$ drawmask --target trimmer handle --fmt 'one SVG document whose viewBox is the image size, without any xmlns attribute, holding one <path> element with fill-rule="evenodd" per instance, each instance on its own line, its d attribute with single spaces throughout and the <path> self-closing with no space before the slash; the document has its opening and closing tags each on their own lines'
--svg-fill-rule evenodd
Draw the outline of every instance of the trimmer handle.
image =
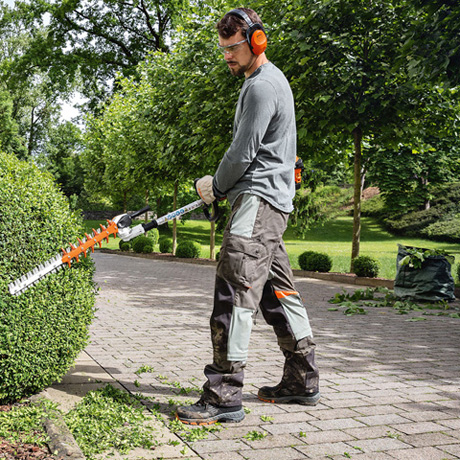
<svg viewBox="0 0 460 460">
<path fill-rule="evenodd" d="M 218 200 L 216 198 L 210 205 L 204 204 L 203 207 L 203 211 L 206 217 L 210 222 L 214 222 L 217 221 L 220 216 L 220 212 L 218 204 Z M 209 211 L 212 206 L 212 212 Z"/>
<path fill-rule="evenodd" d="M 146 212 L 150 210 L 150 206 L 146 206 L 140 210 L 134 212 L 128 215 L 132 218 L 134 218 L 145 213 Z"/>
</svg>

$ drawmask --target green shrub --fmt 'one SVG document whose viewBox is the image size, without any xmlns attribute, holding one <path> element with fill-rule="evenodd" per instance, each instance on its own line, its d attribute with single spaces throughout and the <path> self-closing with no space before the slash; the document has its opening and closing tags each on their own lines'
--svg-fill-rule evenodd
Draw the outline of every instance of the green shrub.
<svg viewBox="0 0 460 460">
<path fill-rule="evenodd" d="M 142 235 L 133 239 L 132 244 L 131 243 L 132 248 L 135 253 L 149 253 L 153 252 L 154 243 L 153 242 L 150 238 L 143 235 Z"/>
<path fill-rule="evenodd" d="M 170 238 L 166 237 L 162 237 L 159 241 L 159 249 L 161 253 L 172 253 L 173 245 L 173 240 Z"/>
<path fill-rule="evenodd" d="M 412 236 L 417 236 L 422 229 L 433 223 L 438 221 L 443 216 L 443 210 L 436 208 L 431 208 L 427 210 L 413 212 L 400 216 L 394 216 L 385 220 L 385 224 L 391 232 L 399 235 Z"/>
<path fill-rule="evenodd" d="M 148 234 L 148 238 L 152 241 L 153 246 L 154 246 L 158 243 L 159 239 L 159 232 L 157 228 L 155 228 L 153 229 L 148 231 L 147 236 Z"/>
<path fill-rule="evenodd" d="M 126 252 L 130 250 L 131 248 L 131 247 L 130 243 L 122 240 L 120 240 L 119 245 L 119 249 L 122 251 Z"/>
<path fill-rule="evenodd" d="M 432 223 L 425 228 L 421 231 L 421 235 L 422 235 L 430 239 L 434 239 L 438 241 L 459 242 L 460 240 L 460 217 L 453 217 L 451 218 Z"/>
<path fill-rule="evenodd" d="M 460 285 L 460 263 L 458 264 L 457 265 L 457 280 Z"/>
<path fill-rule="evenodd" d="M 312 251 L 306 251 L 300 255 L 298 259 L 299 265 L 302 270 L 310 271 L 325 272 L 329 272 L 332 267 L 332 259 L 326 254 L 316 252 Z"/>
<path fill-rule="evenodd" d="M 184 241 L 179 243 L 176 250 L 176 257 L 185 258 L 198 258 L 201 253 L 201 246 L 197 243 L 193 241 Z"/>
<path fill-rule="evenodd" d="M 376 259 L 369 256 L 359 256 L 353 260 L 353 271 L 357 276 L 362 277 L 368 277 L 373 278 L 377 277 L 380 269 L 378 261 Z"/>
<path fill-rule="evenodd" d="M 298 256 L 298 261 L 299 265 L 302 270 L 307 270 L 307 269 L 303 267 L 306 267 L 308 263 L 307 260 L 312 254 L 316 254 L 315 253 L 314 251 L 305 251 Z"/>
<path fill-rule="evenodd" d="M 59 190 L 51 176 L 40 171 L 30 163 L 18 161 L 14 156 L 0 152 L 0 300 L 2 304 L 0 308 L 0 403 L 11 402 L 36 393 L 62 378 L 88 343 L 88 327 L 94 317 L 95 286 L 92 280 L 94 268 L 91 258 L 81 258 L 79 263 L 73 263 L 71 267 L 47 276 L 37 284 L 18 296 L 10 296 L 8 289 L 8 284 L 59 253 L 61 247 L 68 247 L 69 242 L 75 243 L 77 238 L 83 235 L 81 217 L 70 211 L 67 199 Z"/>
<path fill-rule="evenodd" d="M 368 200 L 363 200 L 361 204 L 361 216 L 377 217 L 378 218 L 383 216 L 385 212 L 385 204 L 384 200 L 380 194 Z"/>
</svg>

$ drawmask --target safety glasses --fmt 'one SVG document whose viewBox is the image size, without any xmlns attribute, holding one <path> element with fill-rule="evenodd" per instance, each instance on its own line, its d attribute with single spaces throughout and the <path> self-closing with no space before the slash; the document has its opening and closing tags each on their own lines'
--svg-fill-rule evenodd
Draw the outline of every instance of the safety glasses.
<svg viewBox="0 0 460 460">
<path fill-rule="evenodd" d="M 221 53 L 225 55 L 226 54 L 233 54 L 237 52 L 241 49 L 241 45 L 247 41 L 248 40 L 244 39 L 232 45 L 224 46 L 218 45 L 218 48 Z"/>
</svg>

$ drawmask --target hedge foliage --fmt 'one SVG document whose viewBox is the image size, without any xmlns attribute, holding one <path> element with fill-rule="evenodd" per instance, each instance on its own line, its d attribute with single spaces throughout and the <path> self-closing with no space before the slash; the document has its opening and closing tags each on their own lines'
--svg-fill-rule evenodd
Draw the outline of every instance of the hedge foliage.
<svg viewBox="0 0 460 460">
<path fill-rule="evenodd" d="M 154 244 L 153 240 L 148 237 L 141 235 L 132 240 L 132 245 L 131 243 L 132 248 L 135 253 L 151 253 L 153 252 Z"/>
<path fill-rule="evenodd" d="M 41 172 L 30 163 L 19 161 L 12 155 L 0 152 L 0 304 L 0 403 L 11 402 L 38 392 L 64 376 L 88 341 L 88 327 L 94 317 L 95 287 L 92 280 L 94 266 L 90 258 L 48 276 L 19 296 L 10 296 L 8 289 L 8 284 L 60 252 L 60 247 L 68 247 L 69 242 L 75 243 L 77 238 L 82 236 L 81 218 L 70 211 L 67 200 L 58 189 L 51 176 Z"/>
<path fill-rule="evenodd" d="M 172 253 L 173 247 L 173 241 L 171 238 L 167 237 L 161 237 L 159 240 L 159 249 L 161 253 Z"/>
<path fill-rule="evenodd" d="M 329 272 L 332 267 L 332 260 L 330 256 L 326 254 L 312 251 L 306 251 L 299 255 L 298 259 L 299 265 L 302 270 L 310 271 L 323 272 Z"/>
<path fill-rule="evenodd" d="M 201 246 L 197 243 L 193 241 L 184 241 L 179 243 L 176 249 L 176 257 L 183 258 L 198 258 L 201 253 Z"/>
<path fill-rule="evenodd" d="M 375 258 L 368 256 L 363 255 L 353 259 L 353 271 L 357 276 L 362 277 L 376 278 L 378 275 L 380 267 L 378 262 Z"/>
<path fill-rule="evenodd" d="M 119 249 L 124 252 L 129 252 L 131 248 L 131 247 L 130 243 L 122 240 L 120 240 L 119 243 Z"/>
<path fill-rule="evenodd" d="M 448 185 L 444 185 L 437 188 L 431 201 L 429 209 L 417 210 L 403 214 L 392 213 L 390 208 L 386 204 L 382 208 L 381 204 L 384 198 L 375 198 L 363 203 L 362 210 L 362 214 L 377 217 L 390 232 L 397 235 L 431 239 L 437 241 L 456 242 L 460 242 L 460 183 L 449 183 Z"/>
</svg>

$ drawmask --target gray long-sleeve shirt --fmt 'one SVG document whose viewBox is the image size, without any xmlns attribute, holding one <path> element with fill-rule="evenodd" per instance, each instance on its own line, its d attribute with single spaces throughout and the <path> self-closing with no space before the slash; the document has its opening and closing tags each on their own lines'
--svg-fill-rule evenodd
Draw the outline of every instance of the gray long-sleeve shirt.
<svg viewBox="0 0 460 460">
<path fill-rule="evenodd" d="M 289 214 L 293 209 L 292 200 L 295 193 L 294 170 L 296 158 L 296 131 L 293 95 L 288 82 L 284 75 L 276 66 L 269 62 L 258 68 L 243 84 L 236 109 L 232 143 L 226 152 L 214 176 L 213 186 L 229 199 L 231 206 L 241 193 L 248 193 L 260 196 L 276 208 Z"/>
</svg>

